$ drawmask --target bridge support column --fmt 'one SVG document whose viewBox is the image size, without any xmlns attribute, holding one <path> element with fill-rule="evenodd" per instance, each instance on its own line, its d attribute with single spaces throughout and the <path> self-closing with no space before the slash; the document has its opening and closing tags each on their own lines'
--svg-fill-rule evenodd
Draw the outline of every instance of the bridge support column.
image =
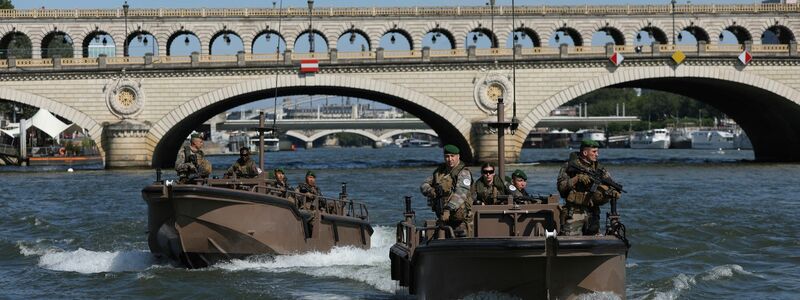
<svg viewBox="0 0 800 300">
<path fill-rule="evenodd" d="M 381 141 L 375 141 L 373 144 L 373 148 L 382 148 L 384 147 L 384 143 Z"/>
<path fill-rule="evenodd" d="M 798 52 L 797 46 L 797 42 L 793 40 L 789 42 L 789 55 L 793 57 L 797 56 Z"/>
<path fill-rule="evenodd" d="M 313 141 L 310 141 L 306 142 L 305 150 L 306 149 L 312 149 L 313 147 Z"/>
<path fill-rule="evenodd" d="M 149 125 L 135 121 L 129 120 L 124 120 L 117 123 L 105 125 L 104 129 L 103 146 L 105 153 L 106 168 L 141 168 L 150 166 L 150 156 L 146 149 L 146 142 L 145 138 L 150 128 Z"/>
<path fill-rule="evenodd" d="M 485 123 L 479 122 L 473 124 L 473 131 L 472 146 L 475 152 L 475 160 L 480 163 L 485 162 L 492 162 L 497 163 L 498 159 L 498 137 L 496 129 L 491 128 Z M 519 161 L 522 145 L 527 134 L 522 135 L 522 132 L 519 131 L 512 135 L 508 132 L 505 138 L 505 163 L 515 163 Z"/>
</svg>

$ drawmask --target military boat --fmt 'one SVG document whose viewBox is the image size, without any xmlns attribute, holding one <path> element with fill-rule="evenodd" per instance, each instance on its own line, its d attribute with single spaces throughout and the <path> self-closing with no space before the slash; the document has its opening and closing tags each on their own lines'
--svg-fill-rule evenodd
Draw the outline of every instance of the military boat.
<svg viewBox="0 0 800 300">
<path fill-rule="evenodd" d="M 552 195 L 543 199 L 506 199 L 503 205 L 472 205 L 472 220 L 466 237 L 459 237 L 452 228 L 436 220 L 427 220 L 417 225 L 415 214 L 411 209 L 411 198 L 406 196 L 404 220 L 397 224 L 396 243 L 390 248 L 391 278 L 420 299 L 460 299 L 485 292 L 520 297 L 524 299 L 572 299 L 584 294 L 596 292 L 610 292 L 625 298 L 625 265 L 629 246 L 624 225 L 620 221 L 616 208 L 616 200 L 611 200 L 611 212 L 607 214 L 605 234 L 588 236 L 560 236 L 564 215 L 558 196 Z M 498 98 L 498 121 L 487 125 L 498 129 L 498 174 L 504 174 L 504 144 L 503 135 L 506 128 L 515 129 L 515 118 L 510 122 L 505 121 L 503 99 Z"/>
<path fill-rule="evenodd" d="M 188 268 L 202 268 L 221 260 L 227 260 L 257 254 L 281 255 L 311 251 L 326 251 L 335 246 L 351 246 L 368 249 L 373 229 L 369 223 L 368 211 L 366 205 L 347 199 L 345 192 L 338 198 L 319 197 L 273 188 L 274 182 L 268 179 L 208 179 L 191 184 L 180 184 L 170 181 L 158 181 L 144 188 L 141 193 L 148 206 L 148 242 L 151 252 L 157 256 L 168 258 Z"/>
<path fill-rule="evenodd" d="M 182 183 L 162 179 L 159 170 L 156 181 L 142 190 L 142 197 L 148 205 L 148 245 L 154 255 L 167 258 L 189 268 L 202 268 L 221 260 L 227 260 L 257 254 L 279 255 L 315 251 L 326 251 L 336 246 L 352 246 L 366 249 L 370 247 L 370 241 L 373 229 L 369 223 L 369 213 L 365 204 L 348 199 L 344 182 L 338 199 L 301 193 L 277 187 L 275 180 L 264 178 L 195 179 Z M 263 151 L 261 151 L 260 164 L 263 170 Z M 260 127 L 263 135 L 263 112 Z"/>
</svg>

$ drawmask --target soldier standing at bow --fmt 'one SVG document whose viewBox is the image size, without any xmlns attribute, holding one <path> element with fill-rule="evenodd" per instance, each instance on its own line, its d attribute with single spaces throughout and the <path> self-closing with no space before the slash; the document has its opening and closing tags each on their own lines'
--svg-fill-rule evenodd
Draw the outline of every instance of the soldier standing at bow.
<svg viewBox="0 0 800 300">
<path fill-rule="evenodd" d="M 456 236 L 467 236 L 469 230 L 468 228 L 471 217 L 471 209 L 472 203 L 470 190 L 472 183 L 472 174 L 462 161 L 460 161 L 460 149 L 453 145 L 449 144 L 444 146 L 444 163 L 438 166 L 431 176 L 427 177 L 420 187 L 421 193 L 429 199 L 429 204 L 437 215 L 437 219 L 445 225 L 452 227 Z"/>
<path fill-rule="evenodd" d="M 594 235 L 599 233 L 600 206 L 612 200 L 620 198 L 620 192 L 606 184 L 601 184 L 591 177 L 586 171 L 601 174 L 601 178 L 610 179 L 610 175 L 601 166 L 598 161 L 599 145 L 596 141 L 584 140 L 581 144 L 579 152 L 571 153 L 569 161 L 561 168 L 557 181 L 557 188 L 560 194 L 566 201 L 566 219 L 561 231 L 565 235 Z"/>
</svg>

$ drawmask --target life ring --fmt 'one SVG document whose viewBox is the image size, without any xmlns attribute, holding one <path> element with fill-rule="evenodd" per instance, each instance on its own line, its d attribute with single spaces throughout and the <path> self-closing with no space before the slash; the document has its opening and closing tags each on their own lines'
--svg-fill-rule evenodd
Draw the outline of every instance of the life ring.
<svg viewBox="0 0 800 300">
<path fill-rule="evenodd" d="M 65 156 L 66 150 L 64 147 L 61 147 L 58 151 L 59 155 L 61 156 Z"/>
</svg>

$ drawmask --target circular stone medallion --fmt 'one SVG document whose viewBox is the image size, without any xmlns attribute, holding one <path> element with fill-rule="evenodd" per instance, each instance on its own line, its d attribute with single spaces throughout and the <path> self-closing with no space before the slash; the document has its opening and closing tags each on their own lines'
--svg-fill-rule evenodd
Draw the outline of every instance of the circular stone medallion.
<svg viewBox="0 0 800 300">
<path fill-rule="evenodd" d="M 115 88 L 111 89 L 107 96 L 107 103 L 112 113 L 123 118 L 129 118 L 140 112 L 144 105 L 144 98 L 142 94 L 135 85 L 127 82 L 120 82 Z"/>
<path fill-rule="evenodd" d="M 491 73 L 486 75 L 481 79 L 477 81 L 474 90 L 474 99 L 479 109 L 490 114 L 496 114 L 498 99 L 502 97 L 507 105 L 506 107 L 509 107 L 513 100 L 512 97 L 513 93 L 511 84 L 507 77 L 503 75 L 495 73 Z"/>
</svg>

